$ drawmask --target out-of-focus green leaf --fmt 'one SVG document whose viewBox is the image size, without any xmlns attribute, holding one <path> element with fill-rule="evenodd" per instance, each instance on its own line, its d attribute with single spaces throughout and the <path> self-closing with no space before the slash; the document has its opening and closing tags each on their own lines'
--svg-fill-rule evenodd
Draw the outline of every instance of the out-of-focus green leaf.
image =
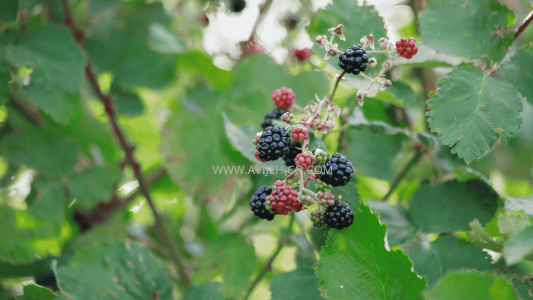
<svg viewBox="0 0 533 300">
<path fill-rule="evenodd" d="M 13 134 L 5 138 L 3 142 L 3 151 L 10 161 L 20 164 L 24 164 L 29 167 L 34 168 L 49 176 L 57 177 L 63 175 L 69 174 L 76 163 L 77 153 L 77 146 L 72 140 L 63 137 L 54 132 L 45 131 L 43 128 L 39 130 L 32 130 L 15 135 Z"/>
<path fill-rule="evenodd" d="M 502 64 L 499 71 L 502 76 L 503 80 L 511 84 L 519 91 L 522 96 L 526 97 L 529 103 L 533 105 L 533 87 L 531 84 L 533 77 L 532 72 L 528 71 L 533 69 L 533 48 L 526 46 L 519 51 L 517 55 L 514 56 Z"/>
<path fill-rule="evenodd" d="M 354 180 L 353 178 L 350 182 L 343 186 L 341 186 L 334 188 L 332 192 L 340 197 L 342 201 L 347 203 L 351 208 L 354 208 L 358 206 L 358 203 L 360 199 L 359 195 L 358 190 L 355 184 Z"/>
<path fill-rule="evenodd" d="M 232 123 L 225 114 L 223 114 L 225 130 L 229 140 L 232 145 L 245 157 L 252 162 L 257 163 L 258 161 L 254 155 L 256 150 L 252 142 L 255 137 L 256 133 L 261 132 L 261 129 L 255 126 L 251 125 L 245 125 L 239 128 Z"/>
<path fill-rule="evenodd" d="M 181 300 L 223 300 L 225 299 L 223 295 L 220 291 L 221 287 L 222 287 L 222 283 L 216 282 L 207 282 L 197 286 L 198 285 L 193 286 L 186 290 Z"/>
<path fill-rule="evenodd" d="M 472 59 L 478 59 L 485 57 L 491 62 L 497 62 L 503 58 L 508 47 L 512 42 L 512 34 L 504 34 L 504 28 L 509 27 L 515 23 L 509 24 L 509 19 L 514 19 L 513 12 L 503 5 L 491 0 L 477 0 L 465 2 L 460 0 L 451 0 L 449 1 L 431 1 L 426 10 L 420 16 L 421 39 L 428 46 L 440 52 Z M 494 33 L 499 30 L 501 37 Z"/>
<path fill-rule="evenodd" d="M 346 139 L 346 150 L 340 152 L 350 160 L 356 172 L 371 177 L 387 180 L 392 180 L 395 175 L 391 167 L 392 163 L 396 156 L 401 150 L 401 146 L 402 136 L 380 135 L 375 134 L 369 129 L 358 130 L 352 129 L 348 129 Z"/>
<path fill-rule="evenodd" d="M 19 296 L 16 297 L 17 300 L 51 300 L 56 299 L 57 295 L 47 288 L 34 284 L 29 284 L 24 286 L 23 287 L 23 295 Z"/>
<path fill-rule="evenodd" d="M 106 9 L 96 16 L 90 29 L 91 35 L 86 38 L 84 42 L 91 61 L 99 71 L 109 71 L 113 73 L 113 83 L 130 87 L 142 86 L 157 89 L 163 87 L 174 79 L 176 58 L 173 54 L 156 52 L 149 47 L 153 45 L 153 37 L 150 29 L 152 25 L 158 28 L 166 28 L 170 22 L 170 18 L 163 8 L 161 3 L 147 4 L 143 2 L 135 1 L 123 3 L 112 9 Z"/>
<path fill-rule="evenodd" d="M 196 274 L 200 279 L 209 278 L 214 275 L 222 275 L 224 286 L 220 289 L 226 297 L 237 297 L 241 292 L 245 290 L 249 283 L 250 278 L 255 269 L 256 261 L 256 256 L 253 246 L 249 245 L 242 236 L 235 234 L 231 234 L 219 238 L 211 242 L 203 256 L 199 258 L 200 262 L 200 269 Z"/>
<path fill-rule="evenodd" d="M 530 226 L 531 226 L 531 222 L 525 217 L 519 215 L 513 216 L 506 213 L 499 213 L 498 216 L 497 225 L 500 233 L 505 237 L 506 237 L 512 234 L 520 231 Z"/>
<path fill-rule="evenodd" d="M 437 238 L 437 240 L 428 244 L 419 244 L 414 246 L 409 252 L 409 257 L 413 262 L 415 271 L 420 275 L 425 275 L 430 289 L 437 281 L 437 280 L 452 270 L 467 269 L 474 269 L 480 271 L 486 270 L 490 265 L 490 258 L 480 249 L 475 247 L 468 242 L 459 240 L 451 236 L 445 236 Z"/>
<path fill-rule="evenodd" d="M 17 19 L 18 12 L 19 10 L 20 4 L 19 0 L 0 0 L 0 7 L 2 7 L 2 10 L 0 10 L 0 26 L 2 22 L 3 23 L 15 22 Z"/>
<path fill-rule="evenodd" d="M 119 182 L 121 178 L 121 172 L 115 167 L 111 168 L 95 167 L 73 175 L 67 184 L 67 186 L 73 199 L 76 199 L 76 203 L 81 207 L 85 209 L 91 209 L 99 202 L 106 202 L 111 198 L 113 190 L 113 186 Z"/>
<path fill-rule="evenodd" d="M 467 271 L 455 271 L 449 273 L 435 285 L 432 289 L 425 293 L 424 298 L 426 300 L 500 300 L 504 299 L 509 300 L 519 300 L 517 294 L 512 285 L 503 277 L 497 276 L 491 273 L 485 272 L 479 272 L 472 269 Z"/>
<path fill-rule="evenodd" d="M 472 162 L 475 158 L 483 156 L 494 145 L 495 141 L 501 138 L 503 144 L 507 144 L 509 140 L 517 131 L 522 122 L 520 114 L 523 108 L 522 103 L 512 86 L 489 76 L 484 75 L 479 69 L 472 67 L 461 67 L 450 72 L 447 76 L 442 78 L 437 85 L 439 95 L 428 101 L 429 117 L 428 122 L 433 132 L 437 132 L 440 139 L 444 145 L 453 146 L 452 152 L 464 159 L 466 163 Z"/>
<path fill-rule="evenodd" d="M 533 217 L 533 195 L 529 197 L 508 197 L 508 201 L 504 204 L 504 209 L 509 210 L 523 211 L 525 215 L 530 216 L 528 217 Z"/>
<path fill-rule="evenodd" d="M 178 37 L 171 32 L 164 26 L 160 24 L 156 23 L 152 23 L 149 27 L 149 36 L 148 45 L 152 50 L 163 53 L 181 53 L 184 49 L 183 44 Z"/>
<path fill-rule="evenodd" d="M 32 68 L 31 79 L 28 85 L 24 89 L 27 95 L 44 111 L 56 121 L 62 124 L 68 124 L 72 118 L 80 108 L 79 99 L 79 90 L 84 77 L 84 67 L 87 61 L 87 56 L 75 42 L 69 29 L 65 27 L 45 26 L 25 36 L 16 44 L 3 48 L 3 54 L 9 64 L 14 66 Z"/>
<path fill-rule="evenodd" d="M 484 182 L 476 180 L 471 180 L 466 182 L 450 181 L 432 185 L 423 185 L 415 194 L 409 203 L 409 213 L 415 223 L 423 232 L 430 233 L 450 232 L 460 230 L 469 230 L 468 224 L 476 218 L 483 224 L 489 222 L 494 216 L 498 207 L 499 196 Z"/>
<path fill-rule="evenodd" d="M 218 90 L 223 90 L 227 88 L 232 82 L 233 74 L 231 71 L 227 71 L 219 68 L 213 64 L 212 58 L 208 55 L 198 50 L 194 50 L 186 53 L 180 54 L 178 57 L 178 68 L 183 68 L 200 72 L 213 87 Z"/>
<path fill-rule="evenodd" d="M 10 84 L 11 80 L 11 75 L 8 68 L 7 62 L 0 57 L 0 105 L 1 105 L 7 101 L 11 92 Z"/>
<path fill-rule="evenodd" d="M 424 67 L 432 68 L 437 67 L 449 67 L 451 66 L 456 67 L 463 63 L 465 59 L 444 54 L 445 53 L 438 53 L 434 50 L 425 45 L 417 43 L 418 53 L 410 59 L 408 59 L 401 57 L 397 58 L 394 62 L 394 65 L 401 66 Z"/>
<path fill-rule="evenodd" d="M 136 242 L 126 242 L 119 240 L 112 240 L 107 245 L 99 244 L 90 248 L 78 249 L 68 265 L 52 265 L 58 285 L 71 299 L 80 300 L 91 298 L 104 299 L 144 300 L 149 299 L 170 299 L 172 295 L 171 283 L 166 274 L 165 269 L 161 263 L 153 257 L 149 250 Z"/>
<path fill-rule="evenodd" d="M 41 223 L 43 231 L 48 235 L 53 236 L 58 236 L 63 222 L 65 214 L 64 210 L 65 206 L 65 197 L 62 184 L 55 182 L 50 182 L 41 178 L 36 178 L 33 183 L 32 188 L 35 189 L 36 195 L 35 200 L 30 209 L 28 210 L 29 214 L 35 217 L 37 221 Z"/>
<path fill-rule="evenodd" d="M 499 239 L 494 239 L 490 236 L 477 219 L 475 219 L 469 224 L 471 231 L 467 233 L 468 238 L 471 240 L 472 244 L 479 248 L 484 249 L 488 249 L 494 251 L 500 252 L 503 248 L 503 240 Z"/>
<path fill-rule="evenodd" d="M 376 214 L 371 212 L 367 205 L 360 203 L 358 208 L 353 207 L 354 215 L 354 223 L 349 227 L 342 230 L 332 230 L 332 234 L 328 237 L 327 246 L 322 248 L 316 273 L 320 280 L 319 288 L 328 299 L 336 300 L 355 299 L 422 299 L 420 293 L 426 286 L 425 280 L 417 277 L 416 273 L 411 271 L 412 264 L 404 253 L 400 251 L 386 251 L 385 244 L 386 225 L 381 225 Z"/>
<path fill-rule="evenodd" d="M 387 238 L 389 246 L 392 247 L 403 243 L 415 236 L 417 230 L 414 224 L 412 224 L 408 217 L 407 212 L 401 205 L 391 205 L 385 202 L 377 201 L 367 201 L 366 204 L 370 207 L 372 211 L 377 211 L 379 214 L 379 218 L 381 222 L 387 225 Z"/>
<path fill-rule="evenodd" d="M 506 243 L 503 252 L 507 265 L 512 265 L 518 262 L 519 260 L 524 258 L 533 254 L 533 227 L 530 226 L 512 235 Z M 529 257 L 530 259 L 533 257 Z"/>
<path fill-rule="evenodd" d="M 297 269 L 290 272 L 280 274 L 271 279 L 272 300 L 317 300 L 324 299 L 320 294 L 318 287 L 319 279 L 315 276 L 313 268 L 299 267 Z"/>
<path fill-rule="evenodd" d="M 144 104 L 142 100 L 138 94 L 132 91 L 123 88 L 118 85 L 114 84 L 111 88 L 111 92 L 113 96 L 113 100 L 114 106 L 116 110 L 121 116 L 134 117 L 140 115 L 144 112 Z"/>
</svg>

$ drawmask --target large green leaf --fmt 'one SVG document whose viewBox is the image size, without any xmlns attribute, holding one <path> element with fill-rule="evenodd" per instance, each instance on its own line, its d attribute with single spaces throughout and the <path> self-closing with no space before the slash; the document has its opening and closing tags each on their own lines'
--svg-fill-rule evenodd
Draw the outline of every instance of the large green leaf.
<svg viewBox="0 0 533 300">
<path fill-rule="evenodd" d="M 320 295 L 318 288 L 318 278 L 315 276 L 313 268 L 305 267 L 300 267 L 290 272 L 280 274 L 271 279 L 272 300 L 318 300 L 323 299 Z"/>
<path fill-rule="evenodd" d="M 48 289 L 48 288 L 34 284 L 28 284 L 23 287 L 23 295 L 19 296 L 16 297 L 17 300 L 52 300 L 56 298 L 58 296 Z"/>
<path fill-rule="evenodd" d="M 142 86 L 156 89 L 164 86 L 174 79 L 176 57 L 172 54 L 153 51 L 153 49 L 160 50 L 161 46 L 158 42 L 156 47 L 153 33 L 153 28 L 166 28 L 170 22 L 170 17 L 165 11 L 161 3 L 147 4 L 143 2 L 135 1 L 118 5 L 113 9 L 107 9 L 96 15 L 91 25 L 91 35 L 85 39 L 86 48 L 93 64 L 101 71 L 109 71 L 113 73 L 114 83 L 129 87 Z"/>
<path fill-rule="evenodd" d="M 148 249 L 135 242 L 112 240 L 107 245 L 98 244 L 90 248 L 78 249 L 73 258 L 68 265 L 57 266 L 53 265 L 54 275 L 61 290 L 74 300 L 91 299 L 122 299 L 126 300 L 143 299 L 172 299 L 172 287 L 162 264 L 154 258 Z"/>
<path fill-rule="evenodd" d="M 476 218 L 469 224 L 471 231 L 467 233 L 468 238 L 469 238 L 473 245 L 479 248 L 483 249 L 487 249 L 498 252 L 501 252 L 503 248 L 503 240 L 498 238 L 499 239 L 493 239 L 482 226 L 480 222 Z"/>
<path fill-rule="evenodd" d="M 533 74 L 529 71 L 533 69 L 533 48 L 526 46 L 518 52 L 519 53 L 503 63 L 500 68 L 500 74 L 502 75 L 502 79 L 515 87 L 520 93 L 524 97 L 533 105 L 533 87 L 531 83 L 533 79 Z"/>
<path fill-rule="evenodd" d="M 528 217 L 533 217 L 533 195 L 529 196 L 531 197 L 508 197 L 508 201 L 505 203 L 504 207 L 506 210 L 510 210 L 523 211 L 525 215 L 530 216 Z"/>
<path fill-rule="evenodd" d="M 0 10 L 0 25 L 2 25 L 2 22 L 8 23 L 9 22 L 13 22 L 17 20 L 17 16 L 19 9 L 20 4 L 19 0 L 0 0 L 0 7 L 2 7 L 2 10 Z"/>
<path fill-rule="evenodd" d="M 178 67 L 184 69 L 195 70 L 201 73 L 214 88 L 218 90 L 222 90 L 226 88 L 231 84 L 233 76 L 232 72 L 221 69 L 214 65 L 212 58 L 208 55 L 198 50 L 194 50 L 189 52 L 182 54 L 178 56 Z"/>
<path fill-rule="evenodd" d="M 467 271 L 450 272 L 442 279 L 430 290 L 425 294 L 424 299 L 427 300 L 502 300 L 519 300 L 518 296 L 512 285 L 503 277 L 497 276 L 491 273 L 485 273 L 472 270 Z"/>
<path fill-rule="evenodd" d="M 11 80 L 11 75 L 8 67 L 7 62 L 0 57 L 0 104 L 1 104 L 5 103 L 8 99 L 11 92 L 10 84 Z"/>
<path fill-rule="evenodd" d="M 63 223 L 65 214 L 64 210 L 65 206 L 65 198 L 62 184 L 57 182 L 50 182 L 41 178 L 38 178 L 33 181 L 32 187 L 36 193 L 35 198 L 32 205 L 28 211 L 30 215 L 34 217 L 42 226 L 43 231 L 48 235 L 53 236 L 58 236 Z"/>
<path fill-rule="evenodd" d="M 371 209 L 378 212 L 380 221 L 387 225 L 387 239 L 390 247 L 392 247 L 403 243 L 412 238 L 416 235 L 417 230 L 414 224 L 412 224 L 405 208 L 400 205 L 391 205 L 385 202 L 377 201 L 369 201 L 366 202 Z"/>
<path fill-rule="evenodd" d="M 216 282 L 206 282 L 199 286 L 193 286 L 186 290 L 181 300 L 223 300 L 225 299 L 223 295 L 220 291 L 221 286 L 222 288 L 222 283 Z"/>
<path fill-rule="evenodd" d="M 19 43 L 2 48 L 4 55 L 8 63 L 13 66 L 32 68 L 31 81 L 24 89 L 26 93 L 41 109 L 47 113 L 56 121 L 63 124 L 67 124 L 80 108 L 78 95 L 81 84 L 84 78 L 84 67 L 87 61 L 87 56 L 75 42 L 70 31 L 67 27 L 45 26 L 23 37 Z"/>
<path fill-rule="evenodd" d="M 425 280 L 417 277 L 416 273 L 411 271 L 412 265 L 407 256 L 400 251 L 386 251 L 384 240 L 387 226 L 380 224 L 376 213 L 371 213 L 369 207 L 361 203 L 357 208 L 353 207 L 354 213 L 354 224 L 343 230 L 332 230 L 332 234 L 328 236 L 327 246 L 322 248 L 316 274 L 321 279 L 319 287 L 327 298 L 335 300 L 356 299 L 422 299 L 420 292 L 426 287 Z"/>
<path fill-rule="evenodd" d="M 528 218 L 520 215 L 512 215 L 508 213 L 499 213 L 498 215 L 497 224 L 499 231 L 502 235 L 502 236 L 507 237 L 524 229 L 532 225 Z"/>
<path fill-rule="evenodd" d="M 436 283 L 438 279 L 450 271 L 461 269 L 474 269 L 482 271 L 488 268 L 491 262 L 490 257 L 480 249 L 475 247 L 468 242 L 459 240 L 451 236 L 444 236 L 437 239 L 437 240 L 428 244 L 418 244 L 409 250 L 409 257 L 413 262 L 415 271 L 420 275 L 425 275 L 427 280 L 428 286 L 431 287 Z"/>
<path fill-rule="evenodd" d="M 456 57 L 447 55 L 443 53 L 438 53 L 434 50 L 425 45 L 416 43 L 418 50 L 417 54 L 410 59 L 400 57 L 395 60 L 394 65 L 400 66 L 406 66 L 433 67 L 447 67 L 451 66 L 456 67 L 461 64 L 464 60 L 461 58 Z"/>
<path fill-rule="evenodd" d="M 432 185 L 423 185 L 415 194 L 409 203 L 409 213 L 413 221 L 422 231 L 427 233 L 442 232 L 448 232 L 460 230 L 468 230 L 470 221 L 477 219 L 483 224 L 489 222 L 494 216 L 498 207 L 499 196 L 484 182 L 476 180 L 472 180 L 465 182 L 459 182 L 455 180 Z"/>
<path fill-rule="evenodd" d="M 512 86 L 489 76 L 484 75 L 479 69 L 472 67 L 462 67 L 452 71 L 438 82 L 438 96 L 428 101 L 429 117 L 428 121 L 432 131 L 437 133 L 442 143 L 449 146 L 455 145 L 452 151 L 469 163 L 477 157 L 483 156 L 486 151 L 490 150 L 496 141 L 501 138 L 502 143 L 507 144 L 509 140 L 519 128 L 522 122 L 520 114 L 523 108 L 522 103 Z"/>
<path fill-rule="evenodd" d="M 475 0 L 469 1 L 455 0 L 439 1 L 435 0 L 430 2 L 425 12 L 420 15 L 421 40 L 428 46 L 440 52 L 472 59 L 478 59 L 485 57 L 491 62 L 496 62 L 502 59 L 506 53 L 506 49 L 512 42 L 512 35 L 502 33 L 503 38 L 495 35 L 496 31 L 514 24 L 514 16 L 511 10 L 493 0 Z"/>
<path fill-rule="evenodd" d="M 121 172 L 115 167 L 111 168 L 97 167 L 85 170 L 72 176 L 67 185 L 68 188 L 73 199 L 76 199 L 76 204 L 85 209 L 92 209 L 98 202 L 107 202 L 111 198 L 114 186 L 117 185 L 121 178 Z"/>
<path fill-rule="evenodd" d="M 533 227 L 530 226 L 511 236 L 511 237 L 507 242 L 504 248 L 503 254 L 505 258 L 507 265 L 512 265 L 518 262 L 519 260 L 529 256 L 529 260 L 533 258 L 532 253 L 533 255 Z"/>
<path fill-rule="evenodd" d="M 380 179 L 391 180 L 395 177 L 392 167 L 392 162 L 401 150 L 401 142 L 404 137 L 399 135 L 379 135 L 366 128 L 362 130 L 348 129 L 346 132 L 346 150 L 340 152 L 350 160 L 356 172 L 366 176 L 379 178 Z"/>
<path fill-rule="evenodd" d="M 199 260 L 200 264 L 200 270 L 195 275 L 199 281 L 218 275 L 222 275 L 224 284 L 220 291 L 227 297 L 237 297 L 248 287 L 249 280 L 255 269 L 256 263 L 256 256 L 253 246 L 249 245 L 242 236 L 235 234 L 231 234 L 219 238 L 211 242 L 204 254 Z"/>
<path fill-rule="evenodd" d="M 27 165 L 29 167 L 34 168 L 47 175 L 56 177 L 70 173 L 76 162 L 77 154 L 77 145 L 69 139 L 61 136 L 54 132 L 45 131 L 43 128 L 38 130 L 33 130 L 15 135 L 11 135 L 5 138 L 3 142 L 3 153 L 8 157 L 11 162 Z"/>
</svg>

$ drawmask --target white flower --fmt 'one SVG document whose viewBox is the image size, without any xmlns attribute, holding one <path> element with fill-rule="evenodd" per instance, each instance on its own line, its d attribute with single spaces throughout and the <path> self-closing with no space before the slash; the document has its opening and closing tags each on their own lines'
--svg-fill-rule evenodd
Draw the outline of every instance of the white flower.
<svg viewBox="0 0 533 300">
<path fill-rule="evenodd" d="M 320 35 L 316 37 L 316 44 L 322 48 L 324 48 L 324 47 L 327 43 L 327 37 L 324 35 Z"/>
<path fill-rule="evenodd" d="M 338 44 L 333 44 L 332 46 L 326 45 L 325 50 L 326 48 L 326 55 L 324 56 L 324 60 L 328 60 L 330 58 L 334 56 L 337 56 L 342 52 L 338 50 Z"/>
<path fill-rule="evenodd" d="M 327 30 L 335 36 L 338 36 L 342 41 L 346 41 L 346 39 L 342 31 L 343 25 L 344 24 L 340 24 L 337 26 L 329 29 Z"/>
</svg>

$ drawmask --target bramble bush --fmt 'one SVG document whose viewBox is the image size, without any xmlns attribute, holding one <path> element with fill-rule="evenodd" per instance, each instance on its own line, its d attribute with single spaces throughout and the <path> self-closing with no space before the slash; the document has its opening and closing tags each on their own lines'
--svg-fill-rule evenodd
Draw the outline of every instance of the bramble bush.
<svg viewBox="0 0 533 300">
<path fill-rule="evenodd" d="M 362 1 L 184 0 L 0 0 L 0 299 L 181 299 L 186 300 L 263 299 L 286 300 L 345 299 L 505 300 L 533 299 L 533 61 L 531 0 L 452 0 L 372 1 L 376 6 Z"/>
</svg>

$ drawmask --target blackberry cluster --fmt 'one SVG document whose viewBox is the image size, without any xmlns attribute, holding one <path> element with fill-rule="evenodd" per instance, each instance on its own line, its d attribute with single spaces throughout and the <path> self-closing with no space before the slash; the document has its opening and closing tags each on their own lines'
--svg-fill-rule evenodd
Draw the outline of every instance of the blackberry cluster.
<svg viewBox="0 0 533 300">
<path fill-rule="evenodd" d="M 267 127 L 274 125 L 272 121 L 273 120 L 275 119 L 280 120 L 282 115 L 288 111 L 286 109 L 278 108 L 277 108 L 272 111 L 266 114 L 264 121 L 261 125 L 264 131 Z"/>
<path fill-rule="evenodd" d="M 329 206 L 326 211 L 324 215 L 324 222 L 329 226 L 333 228 L 339 229 L 339 230 L 350 226 L 353 222 L 354 216 L 353 218 L 353 213 L 350 208 L 348 204 L 339 200 L 336 200 L 333 206 Z"/>
<path fill-rule="evenodd" d="M 246 1 L 244 0 L 232 0 L 231 5 L 231 11 L 234 12 L 238 13 L 242 11 L 246 6 Z"/>
<path fill-rule="evenodd" d="M 339 54 L 339 61 L 338 65 L 345 71 L 352 74 L 357 75 L 361 72 L 364 72 L 368 65 L 368 61 L 369 59 L 366 53 L 366 50 L 362 48 L 362 47 L 359 43 L 358 45 L 354 45 L 350 47 L 343 53 Z"/>
<path fill-rule="evenodd" d="M 335 153 L 327 159 L 321 166 L 320 179 L 324 183 L 332 185 L 333 187 L 344 186 L 349 182 L 353 175 L 354 171 L 352 165 L 347 158 L 339 153 Z"/>
<path fill-rule="evenodd" d="M 264 132 L 261 135 L 258 145 L 258 157 L 263 160 L 268 161 L 273 161 L 279 159 L 285 153 L 289 151 L 289 146 L 291 142 L 289 135 L 285 130 L 276 125 L 274 125 L 266 128 Z"/>
<path fill-rule="evenodd" d="M 265 219 L 269 221 L 273 219 L 276 214 L 271 212 L 266 209 L 264 204 L 266 199 L 272 192 L 272 188 L 265 186 L 261 186 L 252 196 L 250 203 L 252 210 L 256 216 L 260 217 L 261 219 Z"/>
<path fill-rule="evenodd" d="M 288 151 L 284 153 L 283 158 L 287 167 L 291 167 L 295 168 L 296 167 L 295 160 L 296 156 L 302 152 L 301 150 L 302 144 L 298 142 L 293 142 L 289 145 L 289 149 Z M 301 149 L 296 149 L 299 148 Z"/>
</svg>

